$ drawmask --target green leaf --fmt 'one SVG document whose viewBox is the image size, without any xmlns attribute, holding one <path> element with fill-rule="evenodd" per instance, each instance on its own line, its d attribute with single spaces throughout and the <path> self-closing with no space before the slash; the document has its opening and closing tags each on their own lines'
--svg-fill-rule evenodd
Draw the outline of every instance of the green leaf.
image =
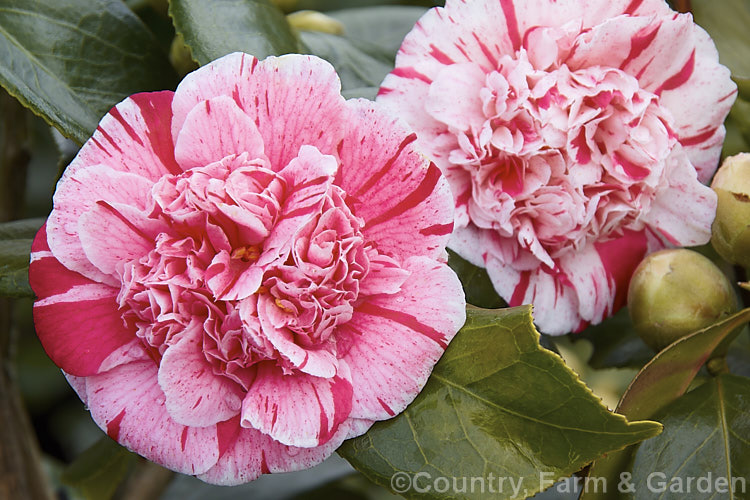
<svg viewBox="0 0 750 500">
<path fill-rule="evenodd" d="M 202 0 L 170 0 L 169 12 L 178 33 L 183 35 L 186 45 L 191 49 L 193 57 L 199 64 L 204 65 L 222 56 L 237 51 L 242 51 L 263 60 L 266 56 L 300 52 L 300 47 L 282 11 L 269 0 L 213 0 L 209 2 Z"/>
<path fill-rule="evenodd" d="M 522 483 L 526 496 L 542 489 L 540 477 L 551 480 L 567 477 L 597 457 L 658 434 L 661 425 L 654 422 L 628 422 L 624 417 L 611 413 L 565 364 L 560 357 L 540 347 L 539 336 L 533 325 L 530 306 L 498 310 L 468 309 L 467 323 L 449 346 L 423 390 L 404 412 L 393 419 L 375 424 L 365 435 L 345 442 L 338 452 L 375 483 L 390 487 L 392 475 L 399 472 L 411 475 L 422 473 L 421 478 L 495 476 L 512 477 Z M 434 489 L 427 496 L 433 498 L 456 498 L 450 491 L 441 494 Z M 506 485 L 505 492 L 492 498 L 510 498 L 513 494 Z M 484 498 L 478 490 L 461 498 Z M 403 494 L 409 498 L 421 496 L 411 489 Z"/>
<path fill-rule="evenodd" d="M 587 339 L 593 346 L 593 353 L 589 361 L 590 366 L 596 369 L 617 368 L 640 368 L 654 356 L 655 352 L 644 343 L 635 331 L 627 309 L 623 307 L 618 313 L 596 325 L 587 327 L 581 334 L 570 335 L 571 340 Z"/>
<path fill-rule="evenodd" d="M 62 471 L 60 478 L 63 483 L 74 488 L 85 498 L 91 500 L 109 500 L 115 492 L 119 484 L 123 480 L 135 461 L 135 455 L 109 438 L 105 436 L 77 457 L 75 461 Z"/>
<path fill-rule="evenodd" d="M 651 418 L 662 409 L 684 394 L 689 388 L 701 368 L 709 359 L 718 346 L 722 344 L 736 332 L 738 328 L 750 320 L 750 308 L 741 311 L 720 322 L 682 338 L 661 351 L 637 374 L 618 404 L 617 411 L 631 419 L 644 419 Z M 633 449 L 629 448 L 609 455 L 595 462 L 589 472 L 589 477 L 607 477 L 610 483 L 616 481 L 620 473 L 627 469 L 632 457 Z M 607 497 L 592 492 L 582 494 L 581 500 Z"/>
<path fill-rule="evenodd" d="M 344 91 L 365 87 L 379 87 L 384 78 L 393 68 L 393 64 L 388 55 L 379 47 L 360 41 L 347 39 L 341 36 L 319 32 L 302 32 L 300 36 L 305 53 L 316 55 L 330 62 L 338 72 Z"/>
<path fill-rule="evenodd" d="M 632 479 L 636 496 L 639 500 L 699 498 L 723 499 L 746 498 L 750 490 L 750 443 L 750 379 L 728 374 L 724 374 L 711 380 L 675 401 L 658 415 L 664 426 L 664 433 L 641 444 L 635 456 Z M 727 483 L 717 483 L 717 478 L 725 478 Z M 700 482 L 700 477 L 710 477 Z M 690 477 L 695 478 L 689 486 Z"/>
<path fill-rule="evenodd" d="M 349 39 L 369 43 L 382 49 L 386 53 L 390 54 L 394 57 L 407 33 L 411 31 L 418 19 L 428 10 L 424 7 L 402 6 L 377 6 L 351 9 L 330 12 L 326 14 L 344 24 L 345 31 L 343 36 Z"/>
<path fill-rule="evenodd" d="M 130 94 L 142 91 L 172 88 L 176 82 L 176 76 L 155 38 L 125 4 L 116 0 L 0 0 L 0 83 L 8 92 L 66 136 L 82 144 L 93 132 L 101 117 L 114 105 Z"/>
<path fill-rule="evenodd" d="M 470 263 L 451 250 L 448 250 L 449 257 L 448 264 L 457 274 L 462 284 L 466 297 L 467 302 L 475 306 L 490 309 L 494 309 L 504 307 L 507 305 L 499 295 L 497 294 L 486 270 Z"/>
<path fill-rule="evenodd" d="M 16 298 L 35 297 L 28 281 L 29 256 L 34 236 L 43 223 L 44 219 L 28 219 L 0 224 L 0 296 Z"/>
</svg>

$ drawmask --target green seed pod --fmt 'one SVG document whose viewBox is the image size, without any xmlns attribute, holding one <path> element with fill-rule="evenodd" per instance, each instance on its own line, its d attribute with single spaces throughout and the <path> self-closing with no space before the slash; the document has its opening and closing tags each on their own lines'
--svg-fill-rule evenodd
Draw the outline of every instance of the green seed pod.
<svg viewBox="0 0 750 500">
<path fill-rule="evenodd" d="M 727 158 L 715 176 L 711 186 L 718 195 L 718 201 L 716 218 L 712 226 L 712 245 L 721 256 L 730 263 L 737 264 L 750 269 L 750 154 L 744 153 Z"/>
<path fill-rule="evenodd" d="M 647 345 L 658 351 L 686 335 L 708 326 L 732 314 L 738 307 L 737 299 L 730 282 L 722 272 L 711 260 L 696 252 L 684 249 L 670 249 L 654 253 L 645 258 L 634 272 L 628 291 L 628 308 L 637 332 Z"/>
</svg>

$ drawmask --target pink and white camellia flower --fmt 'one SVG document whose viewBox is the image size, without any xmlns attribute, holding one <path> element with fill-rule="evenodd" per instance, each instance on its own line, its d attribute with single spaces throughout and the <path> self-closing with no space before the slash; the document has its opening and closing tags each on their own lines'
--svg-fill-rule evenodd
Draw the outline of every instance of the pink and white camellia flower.
<svg viewBox="0 0 750 500">
<path fill-rule="evenodd" d="M 391 418 L 413 400 L 465 318 L 463 293 L 458 279 L 444 262 L 444 247 L 451 233 L 454 209 L 448 185 L 437 167 L 414 149 L 415 137 L 401 120 L 368 100 L 344 101 L 336 73 L 326 61 L 310 56 L 292 55 L 261 60 L 235 52 L 188 75 L 175 91 L 132 95 L 109 112 L 58 183 L 52 214 L 33 242 L 30 280 L 38 298 L 33 310 L 38 334 L 48 354 L 61 367 L 100 427 L 121 444 L 155 462 L 215 484 L 238 484 L 268 473 L 308 468 L 331 454 L 345 439 L 365 432 L 374 421 Z"/>
<path fill-rule="evenodd" d="M 447 0 L 445 7 L 428 11 L 402 43 L 394 71 L 383 82 L 377 100 L 398 110 L 419 134 L 420 144 L 447 176 L 457 209 L 455 231 L 449 246 L 475 265 L 486 267 L 498 293 L 511 305 L 534 303 L 537 326 L 548 334 L 563 334 L 597 323 L 623 305 L 631 273 L 646 253 L 671 245 L 697 245 L 708 241 L 715 210 L 715 194 L 704 185 L 716 168 L 725 132 L 722 123 L 736 96 L 736 88 L 707 33 L 693 23 L 690 14 L 676 14 L 661 0 Z"/>
</svg>

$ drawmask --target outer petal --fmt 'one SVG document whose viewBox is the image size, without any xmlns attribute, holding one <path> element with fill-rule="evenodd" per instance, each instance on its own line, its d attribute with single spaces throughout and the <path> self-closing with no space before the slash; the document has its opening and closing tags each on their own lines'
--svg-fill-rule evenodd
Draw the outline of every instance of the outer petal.
<svg viewBox="0 0 750 500">
<path fill-rule="evenodd" d="M 452 230 L 453 203 L 449 187 L 437 168 L 412 146 L 417 137 L 397 117 L 379 111 L 370 101 L 349 101 L 352 111 L 351 128 L 340 149 L 341 162 L 347 168 L 342 168 L 336 181 L 348 194 L 355 213 L 365 220 L 364 234 L 371 241 L 377 242 L 379 251 L 405 259 L 414 255 L 423 255 L 436 258 L 445 246 Z"/>
<path fill-rule="evenodd" d="M 336 435 L 339 427 L 349 416 L 352 406 L 352 388 L 345 369 L 330 379 L 315 377 L 300 373 L 285 375 L 282 370 L 271 363 L 263 363 L 258 367 L 257 376 L 243 403 L 242 416 L 242 426 L 256 429 L 285 445 L 307 448 L 316 447 L 326 443 Z"/>
<path fill-rule="evenodd" d="M 695 49 L 695 67 L 689 78 L 681 85 L 662 91 L 660 103 L 671 111 L 675 119 L 676 134 L 691 162 L 698 172 L 698 180 L 706 184 L 716 170 L 726 130 L 722 124 L 737 96 L 737 89 L 729 74 L 729 70 L 719 63 L 717 50 L 709 36 L 702 28 L 694 26 Z M 686 106 L 686 101 L 692 105 Z"/>
<path fill-rule="evenodd" d="M 80 168 L 102 164 L 115 170 L 133 173 L 154 181 L 167 173 L 179 174 L 181 170 L 173 158 L 174 147 L 170 130 L 172 117 L 171 108 L 173 92 L 165 91 L 136 94 L 131 96 L 115 106 L 101 121 L 93 136 L 82 148 L 78 155 L 66 170 L 67 175 L 72 175 Z"/>
<path fill-rule="evenodd" d="M 411 274 L 397 294 L 371 297 L 363 301 L 355 312 L 351 320 L 340 328 L 338 335 L 340 350 L 345 353 L 341 361 L 349 365 L 354 393 L 354 401 L 351 418 L 382 420 L 390 418 L 404 410 L 424 386 L 434 366 L 455 334 L 465 322 L 465 304 L 460 283 L 452 270 L 445 265 L 426 258 L 415 257 L 408 260 L 404 266 Z"/>
<path fill-rule="evenodd" d="M 220 96 L 210 99 L 193 108 L 185 118 L 185 121 L 176 138 L 175 153 L 177 161 L 183 169 L 208 165 L 232 154 L 238 155 L 247 151 L 251 159 L 263 157 L 264 148 L 263 141 L 254 122 L 240 109 L 233 99 L 227 96 Z"/>
<path fill-rule="evenodd" d="M 321 462 L 332 454 L 348 436 L 349 426 L 345 423 L 339 427 L 338 432 L 325 444 L 312 448 L 298 448 L 284 445 L 255 429 L 241 429 L 236 440 L 227 452 L 223 454 L 214 467 L 198 477 L 202 480 L 209 483 L 227 486 L 237 485 L 251 481 L 265 473 L 273 473 L 288 472 L 311 468 Z"/>
<path fill-rule="evenodd" d="M 135 333 L 124 326 L 116 299 L 119 290 L 104 284 L 96 283 L 63 267 L 46 246 L 46 224 L 38 232 L 32 247 L 30 270 L 30 283 L 38 298 L 34 305 L 34 320 L 37 333 L 49 357 L 67 373 L 78 376 L 86 376 L 98 373 L 103 363 L 116 351 L 135 339 Z"/>
<path fill-rule="evenodd" d="M 237 383 L 225 377 L 215 375 L 203 352 L 203 325 L 198 321 L 194 321 L 175 344 L 168 347 L 161 360 L 158 371 L 158 382 L 165 396 L 165 406 L 170 416 L 179 424 L 196 427 L 204 427 L 213 425 L 239 414 L 242 404 L 241 390 Z"/>
<path fill-rule="evenodd" d="M 340 82 L 332 66 L 321 59 L 310 56 L 290 55 L 279 57 L 270 57 L 260 62 L 251 56 L 240 53 L 233 53 L 204 66 L 187 76 L 177 88 L 173 105 L 174 119 L 172 130 L 175 138 L 181 129 L 188 113 L 200 102 L 221 95 L 232 97 L 239 106 L 257 125 L 264 142 L 266 155 L 275 169 L 280 169 L 288 164 L 296 156 L 302 145 L 316 146 L 323 154 L 334 154 L 345 126 L 345 102 L 340 93 Z"/>
<path fill-rule="evenodd" d="M 644 215 L 643 220 L 675 246 L 692 246 L 707 243 L 711 236 L 711 224 L 715 216 L 717 199 L 715 191 L 697 181 L 695 171 L 684 152 L 678 146 L 667 159 L 668 180 L 657 193 L 650 211 Z"/>
<path fill-rule="evenodd" d="M 107 165 L 84 165 L 77 158 L 66 171 L 59 183 L 54 198 L 54 208 L 48 220 L 47 227 L 49 245 L 55 255 L 66 268 L 80 273 L 93 280 L 118 286 L 119 282 L 90 262 L 86 255 L 79 237 L 79 220 L 82 215 L 96 206 L 97 202 L 104 201 L 108 204 L 117 203 L 123 204 L 145 211 L 147 195 L 152 182 L 143 176 L 125 171 L 121 171 Z"/>
<path fill-rule="evenodd" d="M 89 377 L 86 382 L 88 405 L 94 420 L 113 439 L 135 452 L 157 463 L 182 473 L 195 475 L 203 473 L 215 464 L 219 457 L 219 447 L 216 426 L 202 427 L 189 427 L 178 424 L 169 416 L 165 406 L 165 398 L 157 381 L 157 365 L 150 361 L 122 365 L 105 373 Z"/>
<path fill-rule="evenodd" d="M 167 227 L 163 222 L 148 218 L 140 211 L 124 204 L 112 204 L 102 201 L 98 201 L 95 206 L 81 216 L 78 222 L 79 239 L 83 248 L 86 258 L 101 271 L 117 279 L 118 274 L 122 273 L 124 263 L 137 259 L 147 254 L 155 245 L 154 241 L 157 234 Z"/>
</svg>

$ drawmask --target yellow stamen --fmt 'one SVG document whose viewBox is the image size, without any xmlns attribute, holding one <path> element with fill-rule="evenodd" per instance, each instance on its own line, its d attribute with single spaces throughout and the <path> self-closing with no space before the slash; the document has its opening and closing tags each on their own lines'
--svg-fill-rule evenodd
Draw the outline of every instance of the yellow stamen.
<svg viewBox="0 0 750 500">
<path fill-rule="evenodd" d="M 289 313 L 293 312 L 292 309 L 289 308 L 284 305 L 283 304 L 279 298 L 276 298 L 275 301 L 276 305 L 281 309 L 286 312 Z"/>
<path fill-rule="evenodd" d="M 251 246 L 246 246 L 237 248 L 232 251 L 231 258 L 234 259 L 239 259 L 245 262 L 253 262 L 259 259 L 261 251 L 259 247 L 254 245 L 249 245 Z"/>
</svg>

